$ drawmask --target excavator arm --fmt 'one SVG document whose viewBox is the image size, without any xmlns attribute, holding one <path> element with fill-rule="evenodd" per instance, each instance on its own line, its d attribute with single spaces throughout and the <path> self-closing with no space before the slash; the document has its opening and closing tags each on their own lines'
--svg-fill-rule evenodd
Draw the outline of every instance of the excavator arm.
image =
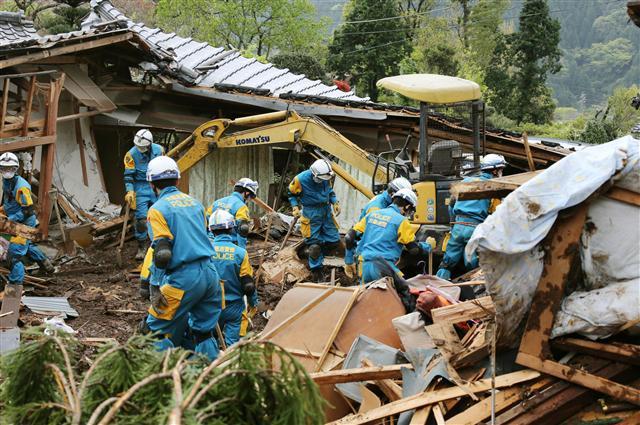
<svg viewBox="0 0 640 425">
<path fill-rule="evenodd" d="M 294 111 L 282 111 L 234 119 L 218 119 L 209 121 L 201 125 L 186 139 L 167 154 L 176 159 L 181 172 L 187 171 L 215 149 L 238 148 L 253 146 L 292 144 L 297 151 L 312 148 L 317 148 L 344 161 L 370 176 L 375 175 L 376 182 L 387 182 L 387 173 L 383 167 L 376 167 L 375 158 L 319 119 L 314 117 L 301 116 Z M 369 198 L 373 197 L 372 191 L 354 178 L 336 163 L 332 162 L 333 171 L 349 184 Z"/>
</svg>

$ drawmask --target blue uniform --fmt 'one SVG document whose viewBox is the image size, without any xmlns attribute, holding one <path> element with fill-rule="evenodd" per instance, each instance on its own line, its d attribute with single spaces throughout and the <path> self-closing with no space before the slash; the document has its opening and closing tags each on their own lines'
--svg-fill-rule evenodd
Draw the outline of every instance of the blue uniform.
<svg viewBox="0 0 640 425">
<path fill-rule="evenodd" d="M 31 186 L 25 179 L 17 175 L 10 179 L 3 179 L 3 207 L 8 219 L 31 227 L 37 227 L 37 220 L 33 206 L 33 202 L 31 194 Z M 25 238 L 17 236 L 10 237 L 10 243 L 8 248 L 7 257 L 10 267 L 10 273 L 8 277 L 9 282 L 13 284 L 22 284 L 24 279 L 25 271 L 22 261 L 23 257 L 27 255 L 33 260 L 39 263 L 45 261 L 46 257 L 35 245 Z M 27 207 L 31 207 L 31 213 L 30 215 Z"/>
<path fill-rule="evenodd" d="M 292 206 L 302 205 L 302 214 L 300 220 L 301 233 L 305 239 L 305 244 L 309 246 L 319 245 L 321 250 L 316 257 L 309 255 L 309 266 L 312 270 L 322 267 L 325 250 L 335 247 L 340 239 L 339 230 L 332 211 L 332 205 L 336 203 L 337 199 L 332 187 L 328 181 L 314 182 L 311 170 L 306 170 L 297 175 L 289 185 L 289 201 Z"/>
<path fill-rule="evenodd" d="M 372 198 L 362 209 L 358 220 L 362 220 L 367 214 L 371 212 L 389 207 L 392 203 L 392 199 L 388 191 L 384 191 L 384 192 L 377 195 Z M 356 248 L 345 248 L 345 264 L 354 264 L 354 255 L 357 250 Z M 360 237 L 359 233 L 357 236 Z"/>
<path fill-rule="evenodd" d="M 212 258 L 220 279 L 223 297 L 222 309 L 219 324 L 224 333 L 226 346 L 230 346 L 239 341 L 242 315 L 246 308 L 241 280 L 244 277 L 253 277 L 253 270 L 249 262 L 249 257 L 246 250 L 232 243 L 232 235 L 224 234 L 215 237 L 212 242 L 215 253 Z M 248 300 L 251 308 L 258 305 L 257 290 Z"/>
<path fill-rule="evenodd" d="M 135 214 L 134 216 L 136 221 L 134 226 L 135 236 L 137 240 L 146 240 L 147 236 L 145 224 L 148 211 L 151 206 L 156 200 L 156 196 L 146 179 L 146 175 L 148 164 L 152 159 L 163 155 L 163 149 L 159 144 L 152 143 L 147 152 L 143 153 L 138 150 L 135 146 L 128 151 L 124 158 L 124 180 L 126 192 L 135 191 L 136 197 Z"/>
<path fill-rule="evenodd" d="M 214 201 L 207 211 L 207 215 L 209 216 L 216 210 L 221 209 L 229 212 L 236 220 L 237 227 L 241 221 L 250 222 L 249 210 L 241 193 L 235 192 L 228 196 Z M 232 236 L 232 242 L 242 248 L 246 248 L 247 238 L 240 235 L 235 231 Z"/>
<path fill-rule="evenodd" d="M 401 214 L 397 205 L 393 204 L 386 208 L 370 212 L 355 225 L 353 229 L 363 234 L 358 246 L 359 261 L 360 265 L 359 270 L 363 284 L 381 278 L 380 272 L 375 266 L 373 259 L 384 259 L 399 273 L 395 264 L 401 256 L 404 246 L 415 241 L 415 234 L 416 230 L 405 216 Z"/>
<path fill-rule="evenodd" d="M 492 203 L 492 199 L 479 199 L 475 200 L 457 201 L 449 207 L 450 217 L 454 218 L 454 224 L 451 230 L 450 237 L 446 247 L 446 251 L 439 269 L 436 274 L 438 277 L 449 280 L 451 276 L 450 268 L 453 268 L 461 259 L 464 260 L 465 267 L 469 270 L 478 267 L 478 259 L 476 255 L 469 261 L 464 256 L 464 250 L 474 231 L 476 226 L 481 223 L 487 218 L 491 211 Z M 486 173 L 479 173 L 481 174 L 463 179 L 463 182 L 485 181 L 492 179 L 492 174 Z"/>
<path fill-rule="evenodd" d="M 155 204 L 149 209 L 148 218 L 149 237 L 155 250 L 160 240 L 168 240 L 172 246 L 172 257 L 166 269 L 160 269 L 154 264 L 152 268 L 150 284 L 158 286 L 167 301 L 167 307 L 160 313 L 151 305 L 147 319 L 147 324 L 151 331 L 165 337 L 156 344 L 159 350 L 178 346 L 190 347 L 188 341 L 183 341 L 188 325 L 196 336 L 195 351 L 209 356 L 210 360 L 218 356 L 218 346 L 213 336 L 216 324 L 220 315 L 221 303 L 221 294 L 218 275 L 212 260 L 214 252 L 207 235 L 205 211 L 201 203 L 171 186 L 161 191 Z"/>
</svg>

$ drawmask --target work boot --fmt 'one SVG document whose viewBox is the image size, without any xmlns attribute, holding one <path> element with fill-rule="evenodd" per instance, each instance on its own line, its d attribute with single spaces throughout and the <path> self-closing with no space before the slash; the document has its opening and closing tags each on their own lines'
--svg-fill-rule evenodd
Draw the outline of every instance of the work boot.
<svg viewBox="0 0 640 425">
<path fill-rule="evenodd" d="M 145 257 L 147 249 L 147 244 L 145 240 L 139 240 L 138 243 L 138 249 L 135 256 L 135 260 L 143 260 Z"/>
<path fill-rule="evenodd" d="M 150 300 L 150 293 L 149 282 L 147 282 L 141 281 L 139 287 L 139 294 L 142 299 L 148 301 Z"/>
<path fill-rule="evenodd" d="M 44 260 L 37 262 L 39 266 L 40 269 L 45 271 L 48 274 L 52 274 L 55 272 L 55 268 L 49 259 L 48 258 Z"/>
<path fill-rule="evenodd" d="M 323 267 L 319 267 L 311 270 L 312 276 L 312 281 L 316 283 L 321 283 L 325 282 Z"/>
</svg>

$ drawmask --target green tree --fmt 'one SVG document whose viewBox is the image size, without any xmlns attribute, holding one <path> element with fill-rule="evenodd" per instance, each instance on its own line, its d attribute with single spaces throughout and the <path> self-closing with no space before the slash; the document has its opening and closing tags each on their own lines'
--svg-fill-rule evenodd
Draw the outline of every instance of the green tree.
<svg viewBox="0 0 640 425">
<path fill-rule="evenodd" d="M 323 65 L 312 55 L 299 53 L 279 53 L 271 58 L 270 61 L 276 66 L 280 68 L 287 68 L 292 72 L 299 74 L 304 74 L 309 78 L 313 80 L 322 80 L 326 79 L 326 71 Z"/>
<path fill-rule="evenodd" d="M 631 99 L 640 92 L 640 86 L 634 85 L 630 87 L 620 87 L 616 88 L 608 99 L 606 109 L 597 113 L 593 118 L 588 121 L 583 131 L 578 137 L 578 139 L 587 143 L 598 144 L 605 143 L 629 133 L 632 127 L 640 122 L 640 111 L 635 109 L 631 104 Z"/>
<path fill-rule="evenodd" d="M 400 15 L 397 0 L 351 0 L 345 9 L 346 13 L 345 23 L 336 30 L 329 46 L 329 52 L 328 63 L 331 70 L 340 75 L 351 75 L 360 92 L 366 94 L 375 102 L 378 98 L 378 90 L 376 83 L 378 79 L 398 73 L 400 62 L 409 50 L 411 29 L 406 19 L 388 19 Z"/>
<path fill-rule="evenodd" d="M 65 33 L 80 29 L 82 19 L 86 16 L 89 11 L 89 0 L 56 0 L 57 5 L 52 10 L 52 12 L 42 16 L 40 25 L 41 29 L 51 34 Z"/>
<path fill-rule="evenodd" d="M 559 72 L 561 68 L 560 60 L 561 52 L 558 47 L 560 39 L 560 23 L 551 17 L 546 0 L 526 0 L 521 11 L 519 19 L 519 28 L 517 32 L 498 38 L 494 52 L 493 65 L 489 67 L 486 78 L 487 86 L 491 89 L 489 100 L 500 113 L 518 122 L 546 123 L 551 121 L 555 105 L 552 99 L 552 92 L 546 84 L 547 75 Z"/>
<path fill-rule="evenodd" d="M 214 45 L 234 48 L 253 55 L 261 56 L 267 59 L 272 55 L 280 51 L 287 52 L 304 52 L 313 51 L 325 38 L 329 19 L 318 19 L 315 9 L 310 0 L 159 0 L 156 10 L 157 24 L 164 29 L 174 31 L 180 35 L 208 42 Z"/>
</svg>

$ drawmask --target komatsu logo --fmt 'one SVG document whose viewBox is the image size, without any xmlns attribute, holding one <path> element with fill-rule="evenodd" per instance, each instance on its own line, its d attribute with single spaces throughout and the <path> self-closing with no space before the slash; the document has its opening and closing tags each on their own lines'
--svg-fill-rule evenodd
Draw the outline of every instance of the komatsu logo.
<svg viewBox="0 0 640 425">
<path fill-rule="evenodd" d="M 269 136 L 257 136 L 255 137 L 249 138 L 237 139 L 236 144 L 237 145 L 259 144 L 263 143 L 267 143 L 271 140 Z"/>
</svg>

